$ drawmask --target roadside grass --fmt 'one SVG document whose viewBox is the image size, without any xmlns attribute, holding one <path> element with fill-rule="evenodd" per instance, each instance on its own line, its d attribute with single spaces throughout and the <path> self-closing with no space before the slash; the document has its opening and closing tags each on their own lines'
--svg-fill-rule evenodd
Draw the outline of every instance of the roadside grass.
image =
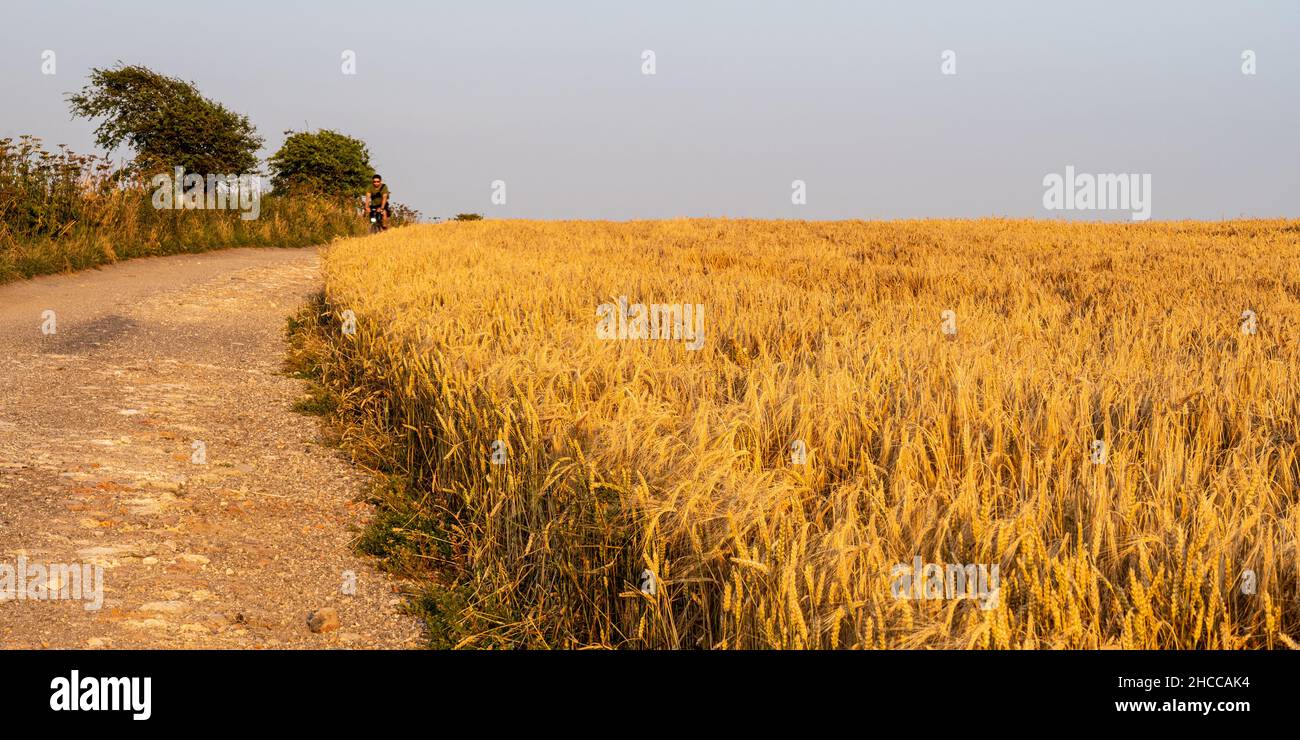
<svg viewBox="0 0 1300 740">
<path fill-rule="evenodd" d="M 243 219 L 239 210 L 163 209 L 153 207 L 150 187 L 100 157 L 75 154 L 63 148 L 57 153 L 46 152 L 35 137 L 22 137 L 19 142 L 0 138 L 0 284 L 39 275 L 80 270 L 138 257 L 193 253 L 233 247 L 304 247 L 366 232 L 366 222 L 349 205 L 316 195 L 261 195 L 256 218 Z"/>
<path fill-rule="evenodd" d="M 446 579 L 456 568 L 445 520 L 415 496 L 403 480 L 375 456 L 354 456 L 353 462 L 373 472 L 373 481 L 364 501 L 373 507 L 374 517 L 356 533 L 352 546 L 357 553 L 370 557 L 380 569 L 399 577 L 406 586 L 404 609 L 424 625 L 426 646 L 432 649 L 450 649 L 466 646 L 462 643 L 483 629 L 469 630 L 461 619 L 467 611 L 469 590 Z M 340 434 L 345 425 L 337 416 L 339 406 L 337 394 L 322 383 L 318 353 L 324 350 L 320 332 L 330 327 L 322 293 L 317 293 L 294 315 L 288 317 L 286 331 L 289 343 L 284 372 L 291 377 L 306 381 L 305 394 L 292 405 L 293 411 L 319 417 L 326 442 L 349 451 Z"/>
<path fill-rule="evenodd" d="M 0 231 L 0 283 L 47 274 L 76 271 L 140 257 L 195 253 L 235 247 L 303 247 L 326 243 L 338 237 L 358 235 L 365 230 L 362 220 L 345 208 L 320 199 L 264 196 L 259 219 L 242 221 L 237 212 L 196 211 L 153 211 L 144 193 L 124 192 L 114 197 L 124 200 L 138 198 L 141 206 L 133 209 L 123 203 L 119 221 L 105 224 L 74 224 L 59 234 L 15 238 Z"/>
</svg>

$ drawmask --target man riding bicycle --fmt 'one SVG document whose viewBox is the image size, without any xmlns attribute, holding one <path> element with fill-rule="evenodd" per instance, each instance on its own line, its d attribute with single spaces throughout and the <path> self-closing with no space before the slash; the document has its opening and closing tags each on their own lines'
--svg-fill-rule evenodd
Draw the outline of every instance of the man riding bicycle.
<svg viewBox="0 0 1300 740">
<path fill-rule="evenodd" d="M 389 190 L 379 174 L 373 174 L 372 183 L 368 195 L 368 208 L 371 216 L 378 215 L 381 219 L 383 229 L 388 229 L 388 221 L 391 214 L 391 209 L 389 205 Z"/>
</svg>

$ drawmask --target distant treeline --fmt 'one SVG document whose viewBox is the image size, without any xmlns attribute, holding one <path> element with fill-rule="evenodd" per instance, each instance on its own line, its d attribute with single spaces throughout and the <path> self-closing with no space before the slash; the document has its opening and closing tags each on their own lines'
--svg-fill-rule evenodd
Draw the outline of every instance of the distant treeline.
<svg viewBox="0 0 1300 740">
<path fill-rule="evenodd" d="M 0 139 L 0 282 L 47 273 L 79 269 L 128 258 L 244 246 L 303 246 L 366 232 L 359 204 L 373 170 L 367 147 L 362 141 L 333 131 L 287 132 L 285 144 L 267 161 L 270 189 L 263 188 L 257 152 L 264 142 L 248 119 L 201 95 L 192 83 L 163 76 L 141 66 L 121 66 L 92 70 L 88 86 L 67 98 L 73 115 L 98 121 L 95 142 L 107 152 L 123 147 L 133 150 L 132 158 L 118 165 L 103 156 L 74 153 L 62 145 L 50 152 L 36 136 Z M 394 202 L 392 225 L 418 222 L 419 212 Z M 222 182 L 219 193 L 205 192 L 214 180 Z"/>
</svg>

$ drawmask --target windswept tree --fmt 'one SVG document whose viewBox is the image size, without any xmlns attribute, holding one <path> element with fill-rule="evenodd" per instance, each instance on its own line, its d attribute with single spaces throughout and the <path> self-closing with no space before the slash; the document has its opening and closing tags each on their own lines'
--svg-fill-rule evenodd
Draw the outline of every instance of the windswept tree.
<svg viewBox="0 0 1300 740">
<path fill-rule="evenodd" d="M 120 64 L 112 69 L 93 69 L 88 84 L 78 93 L 67 96 L 74 116 L 101 120 L 95 131 L 97 144 L 109 151 L 125 144 L 136 152 L 134 167 L 145 172 L 182 167 L 189 173 L 210 174 L 252 173 L 258 170 L 257 152 L 264 143 L 249 119 L 202 95 L 193 83 L 159 74 L 142 66 L 124 66 Z"/>
<path fill-rule="evenodd" d="M 285 131 L 286 141 L 268 161 L 273 187 L 277 192 L 309 192 L 341 197 L 355 196 L 366 191 L 373 173 L 367 146 L 361 140 L 330 130 L 320 130 L 316 132 Z"/>
</svg>

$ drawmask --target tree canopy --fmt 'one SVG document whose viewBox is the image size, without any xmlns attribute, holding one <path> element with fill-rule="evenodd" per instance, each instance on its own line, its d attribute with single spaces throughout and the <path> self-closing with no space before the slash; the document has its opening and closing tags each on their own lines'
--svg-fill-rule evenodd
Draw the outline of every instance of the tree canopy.
<svg viewBox="0 0 1300 740">
<path fill-rule="evenodd" d="M 373 172 L 367 146 L 361 140 L 330 130 L 320 130 L 316 132 L 284 132 L 287 138 L 282 146 L 268 161 L 274 189 L 279 192 L 296 192 L 307 191 L 336 196 L 354 196 L 366 190 Z"/>
<path fill-rule="evenodd" d="M 209 174 L 251 173 L 257 171 L 258 161 L 256 154 L 264 142 L 249 119 L 202 95 L 193 83 L 162 75 L 142 66 L 124 66 L 120 64 L 112 69 L 93 69 L 88 84 L 78 93 L 67 96 L 74 116 L 101 120 L 95 132 L 98 146 L 111 150 L 125 144 L 136 151 L 135 167 L 145 171 L 155 171 L 179 166 L 192 173 Z"/>
</svg>

